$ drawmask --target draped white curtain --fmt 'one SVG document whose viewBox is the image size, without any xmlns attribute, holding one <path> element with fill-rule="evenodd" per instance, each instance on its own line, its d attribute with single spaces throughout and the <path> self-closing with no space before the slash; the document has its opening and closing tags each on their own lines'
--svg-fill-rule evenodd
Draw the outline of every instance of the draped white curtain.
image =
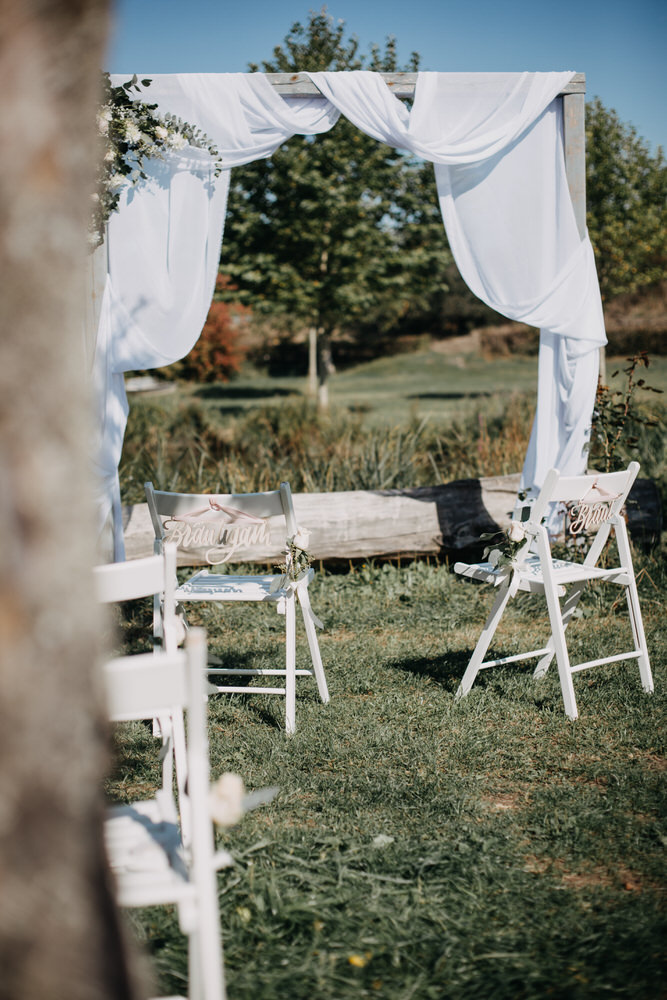
<svg viewBox="0 0 667 1000">
<path fill-rule="evenodd" d="M 438 195 L 449 243 L 462 277 L 478 297 L 506 317 L 541 328 L 537 410 L 522 475 L 522 487 L 539 489 L 548 470 L 555 466 L 568 475 L 583 473 L 597 379 L 599 347 L 607 342 L 591 240 L 579 236 L 566 178 L 560 101 L 555 100 L 574 73 L 470 74 L 419 73 L 412 111 L 393 95 L 378 75 L 362 71 L 349 73 L 313 73 L 309 75 L 325 95 L 359 128 L 385 143 L 404 149 L 434 163 Z"/>
<path fill-rule="evenodd" d="M 123 193 L 119 210 L 110 217 L 107 236 L 108 267 L 94 357 L 98 437 L 95 457 L 99 482 L 98 513 L 100 529 L 113 517 L 114 560 L 123 560 L 124 552 L 118 471 L 128 411 L 123 372 L 165 366 L 187 355 L 199 337 L 212 299 L 218 269 L 231 168 L 267 156 L 294 133 L 314 134 L 331 129 L 340 112 L 323 100 L 283 100 L 263 75 L 231 74 L 155 75 L 146 98 L 160 108 L 202 128 L 218 146 L 225 169 L 215 178 L 215 162 L 207 152 L 188 148 L 183 153 L 169 152 L 165 160 L 153 160 L 144 165 L 149 179 Z M 114 86 L 124 82 L 124 77 L 111 77 Z"/>
<path fill-rule="evenodd" d="M 462 275 L 474 293 L 502 314 L 541 327 L 537 411 L 523 473 L 524 485 L 538 487 L 549 466 L 574 474 L 585 469 L 585 450 L 596 385 L 598 347 L 605 342 L 601 303 L 590 241 L 579 237 L 566 182 L 558 95 L 573 73 L 475 74 L 419 73 L 412 111 L 393 95 L 378 73 L 310 73 L 325 99 L 281 98 L 262 74 L 197 74 L 153 77 L 148 96 L 158 107 L 202 128 L 218 146 L 226 169 L 215 179 L 213 162 L 207 152 L 190 150 L 150 164 L 148 181 L 126 193 L 108 228 L 108 270 L 95 356 L 99 431 L 100 521 L 115 513 L 115 559 L 123 557 L 117 470 L 127 414 L 122 372 L 168 364 L 188 354 L 200 334 L 211 300 L 217 271 L 231 167 L 269 155 L 292 134 L 316 134 L 330 129 L 341 112 L 370 136 L 434 162 L 439 199 L 450 244 Z"/>
</svg>

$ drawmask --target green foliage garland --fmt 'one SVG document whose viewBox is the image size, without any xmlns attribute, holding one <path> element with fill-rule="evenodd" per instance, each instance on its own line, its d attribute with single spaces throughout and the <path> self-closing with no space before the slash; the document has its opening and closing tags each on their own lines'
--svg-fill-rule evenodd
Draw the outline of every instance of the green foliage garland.
<svg viewBox="0 0 667 1000">
<path fill-rule="evenodd" d="M 254 313 L 269 315 L 274 328 L 288 336 L 313 327 L 324 346 L 335 332 L 368 339 L 369 335 L 384 335 L 419 306 L 428 306 L 435 292 L 446 286 L 446 270 L 452 261 L 439 211 L 431 167 L 365 135 L 343 116 L 329 133 L 312 137 L 296 136 L 279 148 L 270 159 L 255 162 L 234 171 L 221 266 L 239 288 L 230 296 L 252 307 Z M 418 56 L 414 54 L 407 68 L 397 65 L 395 40 L 388 38 L 384 51 L 372 45 L 368 60 L 359 53 L 357 40 L 344 38 L 344 26 L 323 12 L 311 13 L 307 24 L 295 23 L 283 43 L 274 49 L 272 61 L 261 64 L 265 72 L 297 72 L 303 70 L 355 71 L 363 68 L 382 73 L 417 68 Z"/>
<path fill-rule="evenodd" d="M 147 176 L 144 169 L 144 162 L 148 157 L 164 159 L 167 152 L 182 150 L 186 145 L 207 150 L 216 160 L 215 176 L 219 176 L 222 166 L 219 152 L 214 144 L 204 132 L 174 115 L 156 113 L 157 104 L 149 104 L 133 97 L 133 91 L 140 93 L 152 83 L 150 79 L 138 80 L 136 74 L 128 81 L 118 86 L 112 86 L 109 74 L 104 72 L 102 82 L 103 94 L 97 117 L 98 130 L 103 149 L 100 159 L 89 232 L 90 245 L 95 248 L 103 242 L 106 224 L 112 212 L 117 210 L 121 192 L 125 184 L 135 185 Z"/>
</svg>

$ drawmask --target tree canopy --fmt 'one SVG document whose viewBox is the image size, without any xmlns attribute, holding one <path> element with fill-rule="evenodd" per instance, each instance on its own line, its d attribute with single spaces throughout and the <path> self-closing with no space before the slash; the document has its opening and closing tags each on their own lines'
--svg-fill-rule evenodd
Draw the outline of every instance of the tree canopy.
<svg viewBox="0 0 667 1000">
<path fill-rule="evenodd" d="M 257 312 L 270 314 L 273 323 L 287 332 L 315 327 L 325 348 L 334 330 L 355 330 L 372 325 L 384 332 L 430 295 L 435 284 L 445 285 L 445 270 L 452 260 L 438 210 L 432 167 L 372 139 L 342 117 L 330 132 L 316 137 L 295 136 L 267 160 L 254 162 L 233 172 L 221 268 L 232 277 L 238 289 L 235 295 Z M 359 53 L 356 39 L 345 39 L 345 27 L 323 12 L 311 13 L 307 25 L 295 23 L 282 44 L 275 48 L 272 61 L 261 64 L 265 72 L 369 69 L 380 72 L 417 69 L 419 57 L 414 53 L 407 68 L 398 66 L 394 39 L 387 40 L 383 51 L 372 45 L 368 59 Z"/>
<path fill-rule="evenodd" d="M 388 337 L 398 332 L 456 333 L 491 321 L 498 315 L 476 299 L 456 272 L 438 207 L 432 166 L 372 139 L 342 117 L 330 132 L 319 136 L 295 136 L 268 158 L 234 170 L 220 268 L 233 279 L 223 297 L 249 305 L 255 315 L 270 317 L 271 329 L 286 336 L 309 329 L 318 338 L 320 379 L 329 371 L 329 344 L 334 333 L 344 333 L 348 340 L 386 346 Z M 588 226 L 595 251 L 603 297 L 607 299 L 661 281 L 667 274 L 667 169 L 661 148 L 653 155 L 632 126 L 623 123 L 596 98 L 587 105 L 587 170 Z M 373 70 L 378 72 L 415 71 L 420 61 L 414 52 L 407 66 L 398 65 L 395 39 L 387 39 L 383 49 L 373 44 L 367 57 L 360 53 L 356 38 L 346 37 L 344 21 L 334 23 L 324 7 L 320 13 L 311 12 L 307 23 L 295 23 L 269 61 L 262 62 L 261 71 L 294 73 L 305 70 Z"/>
<path fill-rule="evenodd" d="M 615 111 L 605 107 L 596 97 L 586 108 L 588 230 L 595 250 L 597 267 L 602 293 L 605 299 L 655 283 L 667 277 L 667 164 L 661 147 L 652 155 L 647 143 L 638 136 L 635 127 L 621 121 Z"/>
</svg>

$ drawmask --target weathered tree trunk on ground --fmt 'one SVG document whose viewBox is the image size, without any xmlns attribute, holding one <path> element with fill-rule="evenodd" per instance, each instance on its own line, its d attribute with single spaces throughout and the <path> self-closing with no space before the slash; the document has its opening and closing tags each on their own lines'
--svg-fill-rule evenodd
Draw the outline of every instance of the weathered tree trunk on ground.
<svg viewBox="0 0 667 1000">
<path fill-rule="evenodd" d="M 117 914 L 109 889 L 102 840 L 102 779 L 107 766 L 106 725 L 95 668 L 99 627 L 90 585 L 95 539 L 89 459 L 91 414 L 84 351 L 81 296 L 87 216 L 95 162 L 95 113 L 107 23 L 107 0 L 0 0 L 0 273 L 3 279 L 0 300 L 0 516 L 3 568 L 0 585 L 0 996 L 17 1000 L 126 1000 L 134 995 Z"/>
<path fill-rule="evenodd" d="M 336 561 L 379 557 L 446 556 L 479 558 L 486 543 L 479 536 L 508 526 L 520 480 L 519 473 L 505 476 L 460 480 L 434 486 L 401 489 L 295 494 L 293 500 L 298 524 L 311 532 L 309 551 L 315 560 Z M 652 480 L 637 480 L 629 498 L 627 513 L 631 535 L 637 543 L 650 545 L 659 541 L 662 519 L 659 491 Z M 124 508 L 126 558 L 138 558 L 152 553 L 154 535 L 147 504 Z M 277 530 L 272 532 L 269 544 L 235 549 L 231 561 L 281 562 L 285 542 Z M 179 553 L 180 565 L 200 565 L 204 561 L 200 553 Z"/>
</svg>

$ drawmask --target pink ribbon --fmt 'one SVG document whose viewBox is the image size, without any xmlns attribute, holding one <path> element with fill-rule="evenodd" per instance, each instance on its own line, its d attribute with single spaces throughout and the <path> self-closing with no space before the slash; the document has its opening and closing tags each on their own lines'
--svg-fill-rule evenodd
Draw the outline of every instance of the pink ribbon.
<svg viewBox="0 0 667 1000">
<path fill-rule="evenodd" d="M 225 506 L 219 503 L 212 497 L 209 501 L 209 506 L 204 508 L 189 512 L 183 515 L 177 515 L 170 518 L 170 520 L 179 521 L 193 520 L 211 511 L 216 511 L 221 512 L 227 515 L 231 521 L 244 520 L 254 523 L 262 523 L 264 519 L 247 513 L 235 508 Z"/>
</svg>

